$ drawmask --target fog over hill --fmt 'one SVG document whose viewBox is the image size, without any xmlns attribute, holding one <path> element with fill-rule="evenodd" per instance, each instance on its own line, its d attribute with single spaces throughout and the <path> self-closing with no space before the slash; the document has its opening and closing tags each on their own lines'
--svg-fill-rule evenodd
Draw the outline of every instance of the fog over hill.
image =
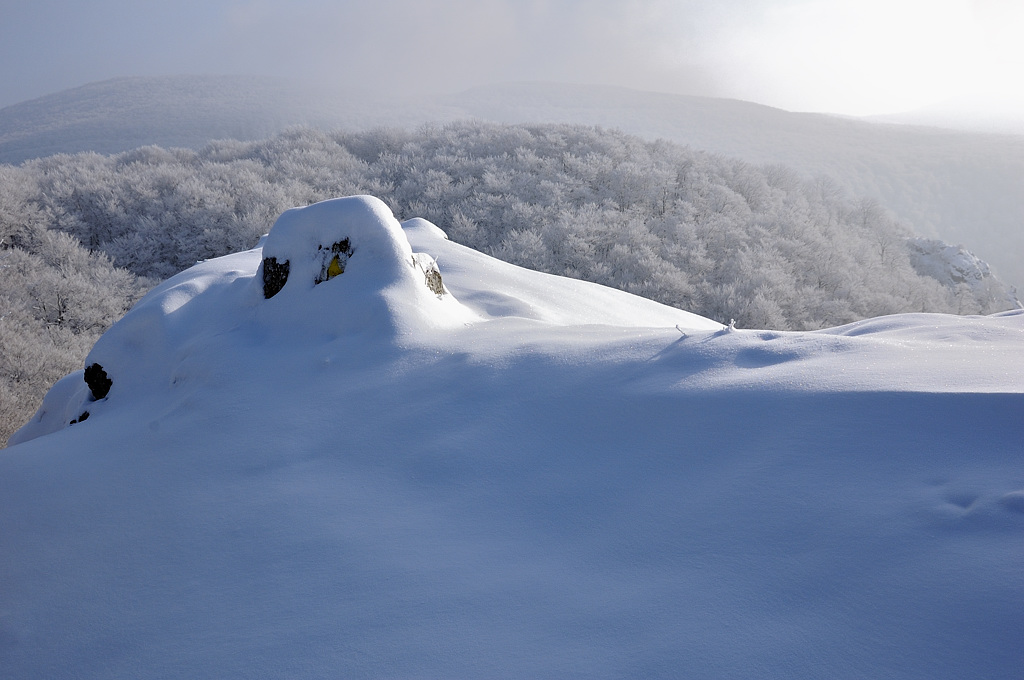
<svg viewBox="0 0 1024 680">
<path fill-rule="evenodd" d="M 213 139 L 228 138 L 246 140 L 267 136 L 295 124 L 335 126 L 361 121 L 360 115 L 351 104 L 366 101 L 360 95 L 344 97 L 300 82 L 262 77 L 179 76 L 121 78 L 92 83 L 0 109 L 0 162 L 11 163 L 58 153 L 89 151 L 111 154 L 147 145 L 198 148 Z"/>
<path fill-rule="evenodd" d="M 1024 137 L 872 123 L 817 114 L 792 113 L 747 102 L 644 92 L 615 87 L 528 83 L 496 85 L 436 98 L 392 99 L 261 77 L 179 77 L 119 79 L 97 83 L 0 109 L 0 161 L 10 163 L 52 153 L 93 150 L 108 154 L 148 144 L 197 148 L 213 138 L 256 139 L 296 124 L 361 130 L 376 126 L 414 127 L 426 122 L 473 118 L 501 122 L 559 122 L 603 125 L 651 139 L 662 138 L 759 163 L 784 163 L 809 176 L 826 173 L 852 196 L 872 196 L 910 223 L 919 234 L 963 244 L 993 266 L 1002 279 L 1019 286 L 1024 280 Z"/>
<path fill-rule="evenodd" d="M 921 108 L 899 113 L 870 116 L 865 119 L 870 120 L 908 125 L 924 125 L 959 130 L 1003 134 L 1024 135 L 1024 100 L 1010 90 L 997 96 L 962 96 L 953 98 Z"/>
</svg>

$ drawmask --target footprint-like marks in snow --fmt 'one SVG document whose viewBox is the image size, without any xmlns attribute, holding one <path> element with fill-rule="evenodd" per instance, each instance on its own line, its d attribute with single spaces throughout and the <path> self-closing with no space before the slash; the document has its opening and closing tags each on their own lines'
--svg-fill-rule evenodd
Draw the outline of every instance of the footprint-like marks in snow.
<svg viewBox="0 0 1024 680">
<path fill-rule="evenodd" d="M 943 495 L 946 502 L 956 506 L 964 510 L 968 510 L 979 499 L 979 494 L 967 491 L 954 491 L 950 490 Z"/>
</svg>

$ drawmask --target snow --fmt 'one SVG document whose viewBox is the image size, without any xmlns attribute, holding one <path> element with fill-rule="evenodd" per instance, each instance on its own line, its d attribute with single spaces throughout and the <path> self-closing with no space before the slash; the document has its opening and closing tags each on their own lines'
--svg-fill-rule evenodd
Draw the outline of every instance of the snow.
<svg viewBox="0 0 1024 680">
<path fill-rule="evenodd" d="M 0 676 L 16 678 L 485 677 L 1012 678 L 1024 664 L 1024 465 L 1024 311 L 983 317 L 899 315 L 808 333 L 733 330 L 701 317 L 599 286 L 523 270 L 454 244 L 423 219 L 399 225 L 378 200 L 356 196 L 285 213 L 257 249 L 202 263 L 157 287 L 98 342 L 88 360 L 102 365 L 114 383 L 106 398 L 93 401 L 78 372 L 55 385 L 39 413 L 0 455 Z M 348 236 L 353 250 L 343 273 L 317 285 L 318 248 Z M 281 293 L 264 299 L 260 263 L 270 255 L 296 262 Z M 434 257 L 447 291 L 439 296 L 423 280 Z"/>
</svg>

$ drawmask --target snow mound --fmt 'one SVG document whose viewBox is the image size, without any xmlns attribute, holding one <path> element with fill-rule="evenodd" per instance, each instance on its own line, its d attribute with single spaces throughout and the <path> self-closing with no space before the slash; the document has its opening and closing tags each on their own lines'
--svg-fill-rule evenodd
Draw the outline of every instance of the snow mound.
<svg viewBox="0 0 1024 680">
<path fill-rule="evenodd" d="M 351 321 L 369 322 L 375 326 L 385 323 L 396 331 L 406 322 L 447 325 L 476 321 L 475 315 L 459 305 L 444 287 L 436 263 L 429 255 L 414 253 L 402 228 L 386 204 L 370 195 L 328 200 L 302 208 L 293 208 L 280 216 L 262 245 L 263 258 L 254 281 L 267 300 L 279 298 L 275 304 L 290 307 L 304 307 L 303 298 L 321 284 L 330 283 L 332 316 Z M 378 319 L 370 319 L 368 314 L 379 314 Z"/>
<path fill-rule="evenodd" d="M 293 345 L 351 333 L 376 336 L 375 342 L 385 344 L 418 331 L 456 327 L 481 320 L 479 316 L 459 303 L 444 286 L 439 269 L 430 254 L 414 253 L 399 223 L 384 202 L 368 195 L 330 200 L 284 212 L 257 248 L 201 263 L 157 286 L 97 342 L 85 361 L 86 369 L 100 370 L 111 381 L 110 396 L 93 394 L 84 383 L 81 370 L 62 380 L 48 393 L 34 419 L 10 438 L 11 445 L 64 428 L 104 408 L 108 398 L 157 394 L 184 381 L 192 356 L 222 350 L 227 342 L 247 343 L 246 338 L 256 337 Z M 266 295 L 268 263 L 276 263 L 280 285 L 273 295 Z M 288 275 L 280 277 L 282 266 Z"/>
<path fill-rule="evenodd" d="M 311 353 L 340 338 L 353 338 L 353 346 L 407 346 L 485 321 L 523 319 L 549 326 L 611 325 L 631 328 L 684 326 L 689 329 L 716 330 L 722 326 L 708 319 L 599 285 L 542 274 L 510 265 L 450 242 L 440 228 L 418 217 L 401 225 L 384 202 L 368 195 L 333 199 L 284 212 L 254 249 L 200 263 L 158 285 L 98 341 L 86 359 L 85 368 L 61 380 L 49 391 L 35 417 L 9 439 L 12 445 L 60 430 L 107 409 L 109 400 L 163 399 L 186 386 L 229 380 L 228 359 L 216 360 L 257 344 L 268 352 L 289 353 L 304 347 Z M 521 330 L 505 326 L 478 333 L 480 345 L 497 347 L 522 340 Z M 459 292 L 454 296 L 446 285 L 439 265 L 431 254 L 415 252 L 410 240 L 420 248 L 439 254 Z M 110 381 L 109 392 L 95 393 L 87 386 L 89 370 Z"/>
</svg>

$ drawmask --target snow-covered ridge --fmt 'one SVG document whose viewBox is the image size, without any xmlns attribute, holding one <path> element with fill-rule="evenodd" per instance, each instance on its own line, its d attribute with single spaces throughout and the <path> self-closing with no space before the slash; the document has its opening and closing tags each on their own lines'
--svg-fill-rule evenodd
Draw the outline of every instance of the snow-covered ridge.
<svg viewBox="0 0 1024 680">
<path fill-rule="evenodd" d="M 974 317 L 922 314 L 887 316 L 817 332 L 749 331 L 730 327 L 612 289 L 524 270 L 453 243 L 435 226 L 418 218 L 399 225 L 378 199 L 352 196 L 286 212 L 257 248 L 199 264 L 155 288 L 96 344 L 83 370 L 62 380 L 0 458 L 0 565 L 0 668 L 12 677 L 83 678 L 194 677 L 653 677 L 923 678 L 1012 677 L 1022 667 L 1020 549 L 1024 534 L 1024 478 L 1019 460 L 1024 421 L 1024 310 Z M 264 275 L 269 258 L 288 263 L 286 281 L 269 295 Z"/>
<path fill-rule="evenodd" d="M 449 246 L 442 231 L 423 219 L 410 220 L 405 231 L 382 201 L 369 196 L 336 199 L 285 212 L 258 246 L 252 250 L 200 263 L 156 287 L 96 343 L 86 360 L 86 366 L 99 366 L 113 383 L 109 397 L 89 389 L 80 372 L 61 380 L 48 394 L 38 415 L 10 440 L 13 444 L 74 424 L 85 412 L 91 417 L 117 396 L 160 393 L 182 380 L 182 366 L 198 351 L 231 353 L 231 343 L 247 344 L 257 334 L 296 344 L 349 334 L 367 337 L 379 345 L 408 340 L 427 330 L 461 328 L 486 319 L 521 317 L 568 326 L 592 324 L 684 326 L 689 329 L 719 329 L 721 324 L 617 291 L 582 282 L 572 282 L 512 267 L 463 248 L 451 270 L 471 305 L 463 305 L 446 287 L 431 254 L 413 252 L 407 234 L 429 246 Z M 343 241 L 348 252 L 342 274 L 328 278 L 333 245 Z M 286 281 L 270 295 L 266 286 L 268 266 L 287 266 Z M 477 275 L 470 284 L 459 260 L 477 264 Z M 506 270 L 505 278 L 478 275 L 480 270 Z M 435 276 L 441 292 L 431 286 Z"/>
<path fill-rule="evenodd" d="M 448 241 L 441 229 L 418 217 L 401 226 L 382 201 L 366 196 L 331 200 L 285 212 L 255 249 L 198 264 L 158 286 L 96 343 L 84 364 L 99 367 L 113 384 L 110 395 L 90 390 L 80 372 L 67 377 L 52 388 L 35 418 L 11 438 L 12 445 L 66 427 L 109 407 L 106 402 L 143 396 L 159 397 L 182 380 L 195 360 L 217 365 L 216 355 L 230 354 L 260 338 L 314 348 L 329 339 L 354 335 L 378 346 L 430 342 L 445 346 L 466 346 L 473 352 L 516 351 L 517 345 L 557 343 L 589 349 L 636 336 L 654 344 L 642 350 L 686 374 L 685 387 L 739 385 L 813 390 L 886 389 L 940 391 L 1014 391 L 1024 384 L 1024 362 L 1019 362 L 1024 315 L 1009 313 L 987 317 L 951 317 L 944 315 L 896 315 L 882 325 L 873 320 L 819 333 L 735 331 L 711 320 L 598 285 L 542 274 L 506 264 Z M 333 244 L 345 243 L 343 274 L 328 278 Z M 268 266 L 287 266 L 286 281 L 268 294 Z M 986 345 L 984 361 L 963 351 L 974 342 Z M 907 365 L 901 351 L 926 352 L 926 358 Z M 830 370 L 837 355 L 844 356 L 841 372 Z M 434 275 L 442 287 L 440 294 L 430 285 Z M 596 335 L 587 326 L 607 327 Z M 410 241 L 428 253 L 414 253 Z M 935 367 L 920 370 L 929 360 Z"/>
</svg>

